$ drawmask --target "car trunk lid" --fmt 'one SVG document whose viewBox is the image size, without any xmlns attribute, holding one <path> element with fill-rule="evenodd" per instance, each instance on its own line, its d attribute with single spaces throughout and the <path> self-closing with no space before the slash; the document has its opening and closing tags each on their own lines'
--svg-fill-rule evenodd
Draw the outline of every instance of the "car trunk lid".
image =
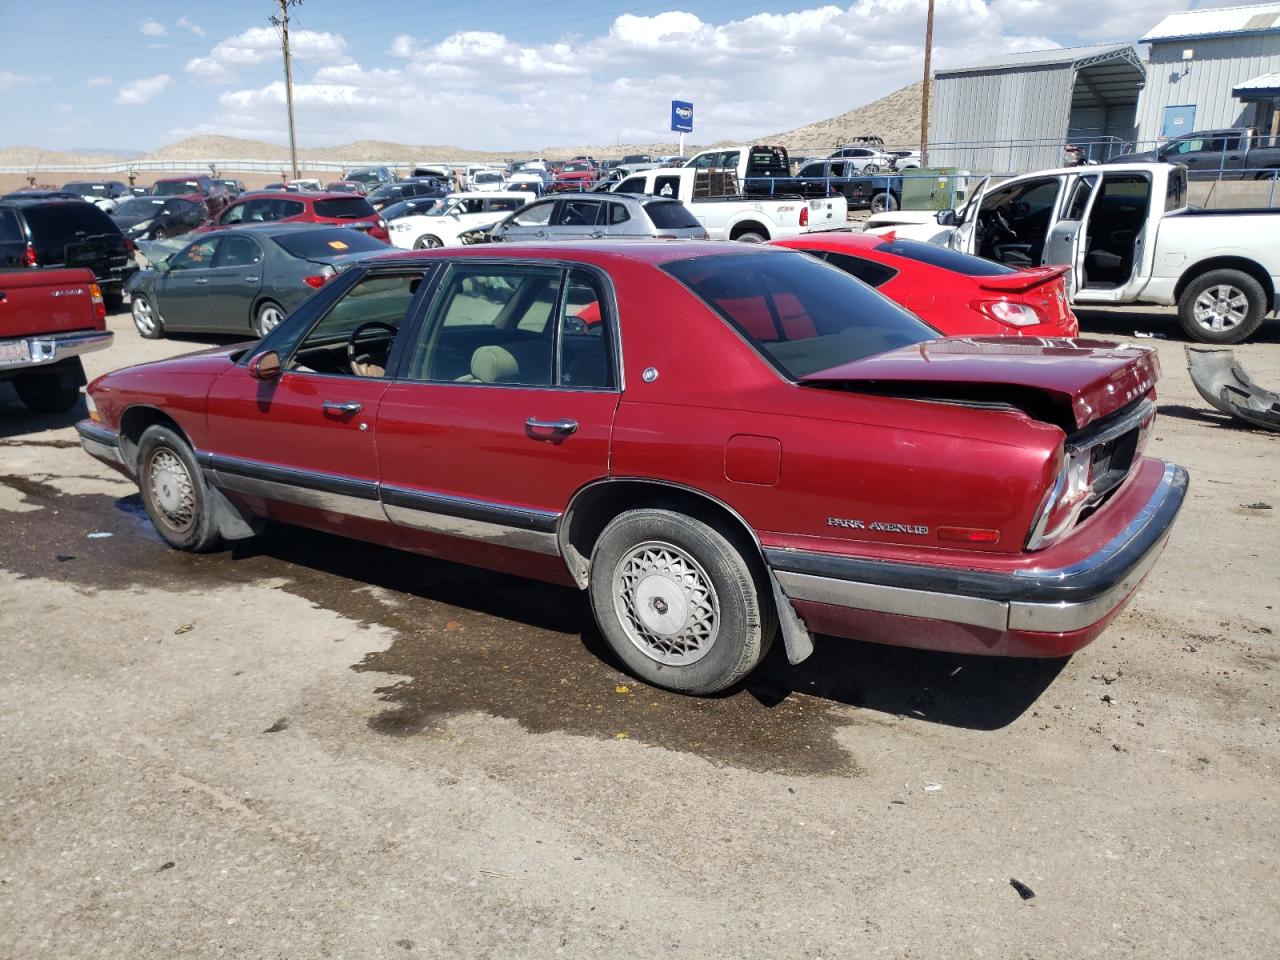
<svg viewBox="0 0 1280 960">
<path fill-rule="evenodd" d="M 907 346 L 801 377 L 801 383 L 928 399 L 961 401 L 974 399 L 1014 401 L 1017 396 L 1040 398 L 1050 410 L 1045 418 L 1072 432 L 1118 411 L 1150 393 L 1159 377 L 1158 357 L 1154 349 L 1105 341 L 1035 338 L 972 337 L 940 339 Z"/>
<path fill-rule="evenodd" d="M 999 299 L 1010 298 L 1034 308 L 1051 323 L 1063 327 L 1073 320 L 1068 301 L 1066 278 L 1071 268 L 1067 266 L 1047 266 L 1020 270 L 1011 274 L 974 277 L 975 282 L 981 291 L 992 294 Z"/>
</svg>

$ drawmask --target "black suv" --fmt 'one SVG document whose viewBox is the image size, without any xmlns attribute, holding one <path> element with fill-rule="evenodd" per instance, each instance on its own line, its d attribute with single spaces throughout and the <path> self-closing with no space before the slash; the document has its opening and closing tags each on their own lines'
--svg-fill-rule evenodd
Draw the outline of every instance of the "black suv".
<svg viewBox="0 0 1280 960">
<path fill-rule="evenodd" d="M 109 306 L 117 305 L 122 301 L 124 281 L 138 269 L 131 259 L 131 250 L 120 229 L 109 216 L 93 204 L 80 200 L 48 199 L 18 195 L 0 199 L 0 269 L 58 267 L 83 267 L 92 271 Z"/>
<path fill-rule="evenodd" d="M 450 187 L 433 176 L 399 181 L 379 186 L 368 194 L 367 199 L 377 211 L 395 202 L 416 197 L 446 197 L 450 192 Z"/>
</svg>

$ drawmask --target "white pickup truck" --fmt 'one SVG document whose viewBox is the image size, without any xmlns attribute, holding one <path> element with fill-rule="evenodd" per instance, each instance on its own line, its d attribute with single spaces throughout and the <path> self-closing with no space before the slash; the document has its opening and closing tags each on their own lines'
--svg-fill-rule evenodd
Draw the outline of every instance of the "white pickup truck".
<svg viewBox="0 0 1280 960">
<path fill-rule="evenodd" d="M 694 187 L 700 172 L 693 168 L 660 168 L 634 173 L 620 182 L 612 192 L 649 195 L 679 199 L 706 230 L 710 238 L 758 242 L 790 237 L 810 232 L 846 228 L 847 200 L 840 195 L 815 199 L 796 197 L 771 198 L 734 195 L 728 196 L 698 196 Z"/>
<path fill-rule="evenodd" d="M 1280 281 L 1280 210 L 1205 210 L 1188 207 L 1186 167 L 1162 163 L 1136 163 L 1049 170 L 1018 176 L 994 185 L 984 179 L 959 211 L 900 211 L 871 216 L 866 231 L 934 242 L 1014 266 L 1070 265 L 1069 290 L 1072 303 L 1080 306 L 1128 303 L 1176 305 L 1181 326 L 1196 341 L 1218 344 L 1240 343 L 1252 335 L 1276 307 Z"/>
</svg>

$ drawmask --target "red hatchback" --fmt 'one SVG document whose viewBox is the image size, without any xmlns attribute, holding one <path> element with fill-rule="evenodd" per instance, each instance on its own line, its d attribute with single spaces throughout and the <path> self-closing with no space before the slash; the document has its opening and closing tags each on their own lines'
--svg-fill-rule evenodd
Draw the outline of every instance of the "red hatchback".
<svg viewBox="0 0 1280 960">
<path fill-rule="evenodd" d="M 1018 269 L 933 244 L 883 235 L 835 232 L 811 234 L 775 241 L 774 245 L 803 250 L 843 269 L 917 315 L 945 335 L 1012 335 L 1075 337 L 1079 332 L 1078 322 L 1068 303 L 1066 277 L 1069 267 L 1058 266 Z"/>
<path fill-rule="evenodd" d="M 609 242 L 448 247 L 369 258 L 333 278 L 262 340 L 115 371 L 89 385 L 91 419 L 78 424 L 84 449 L 138 481 L 146 511 L 162 538 L 178 550 L 211 551 L 273 519 L 586 590 L 601 633 L 622 663 L 650 683 L 693 694 L 720 691 L 747 675 L 779 634 L 793 663 L 808 656 L 814 633 L 977 654 L 1050 657 L 1072 654 L 1100 633 L 1153 567 L 1185 495 L 1185 471 L 1142 454 L 1155 414 L 1156 353 L 1148 348 L 1062 339 L 944 338 L 902 308 L 843 273 L 796 252 L 726 241 Z M 590 325 L 580 315 L 594 305 L 602 319 Z"/>
<path fill-rule="evenodd" d="M 208 220 L 195 233 L 247 224 L 275 222 L 307 222 L 351 227 L 365 232 L 376 239 L 390 243 L 387 223 L 364 197 L 342 192 L 287 192 L 261 191 L 242 195 L 215 219 Z"/>
</svg>

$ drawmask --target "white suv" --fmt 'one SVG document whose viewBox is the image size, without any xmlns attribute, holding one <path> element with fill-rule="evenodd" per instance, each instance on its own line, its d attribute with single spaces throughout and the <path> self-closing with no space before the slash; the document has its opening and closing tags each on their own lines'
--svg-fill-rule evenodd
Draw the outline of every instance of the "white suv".
<svg viewBox="0 0 1280 960">
<path fill-rule="evenodd" d="M 442 198 L 422 213 L 415 213 L 396 219 L 389 224 L 391 240 L 395 246 L 407 249 L 419 249 L 462 245 L 458 235 L 471 228 L 492 223 L 521 208 L 534 198 L 532 194 L 520 192 L 492 191 L 484 192 L 452 193 Z"/>
</svg>

